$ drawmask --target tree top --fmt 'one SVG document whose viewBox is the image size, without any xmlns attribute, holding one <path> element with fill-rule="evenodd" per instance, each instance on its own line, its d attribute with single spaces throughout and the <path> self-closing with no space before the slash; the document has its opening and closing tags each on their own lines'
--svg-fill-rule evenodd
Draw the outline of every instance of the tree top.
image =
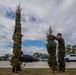
<svg viewBox="0 0 76 75">
<path fill-rule="evenodd" d="M 22 8 L 20 6 L 20 2 L 18 7 L 17 5 L 17 7 L 16 12 L 19 13 L 17 12 L 21 12 Z"/>
</svg>

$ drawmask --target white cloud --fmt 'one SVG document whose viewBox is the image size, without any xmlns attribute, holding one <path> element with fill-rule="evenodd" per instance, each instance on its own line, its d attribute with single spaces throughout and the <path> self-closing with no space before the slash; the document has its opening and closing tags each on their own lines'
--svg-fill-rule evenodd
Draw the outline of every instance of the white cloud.
<svg viewBox="0 0 76 75">
<path fill-rule="evenodd" d="M 1 48 L 0 46 L 0 56 L 4 55 L 5 54 L 12 54 L 12 49 L 10 48 Z"/>
<path fill-rule="evenodd" d="M 24 54 L 32 55 L 37 52 L 44 53 L 42 54 L 47 53 L 47 50 L 45 48 L 41 48 L 33 46 L 29 47 L 24 47 L 23 45 L 22 50 Z"/>
<path fill-rule="evenodd" d="M 11 11 L 11 10 L 15 12 L 16 8 L 17 5 L 18 7 L 19 2 L 21 2 L 22 12 L 22 16 L 24 20 L 24 23 L 22 20 L 22 34 L 24 35 L 23 40 L 23 41 L 26 40 L 37 40 L 46 41 L 46 34 L 44 33 L 48 32 L 48 29 L 50 25 L 52 25 L 53 33 L 56 34 L 59 32 L 61 32 L 62 33 L 64 38 L 66 42 L 66 44 L 76 44 L 75 37 L 76 39 L 76 24 L 75 26 L 76 22 L 76 0 L 47 0 L 49 1 L 45 0 L 14 0 L 16 1 L 12 0 L 0 0 L 0 26 L 3 25 L 3 27 L 0 27 L 0 43 L 1 41 L 0 47 L 4 49 L 6 49 L 2 47 L 9 43 L 13 43 L 12 37 L 14 29 L 15 24 L 15 20 L 13 19 L 9 19 L 9 18 L 5 16 L 7 11 Z M 30 18 L 33 17 L 37 20 L 35 21 L 30 21 Z"/>
<path fill-rule="evenodd" d="M 24 36 L 23 39 L 26 40 L 45 40 L 46 36 L 46 31 L 48 27 L 46 24 L 47 23 L 40 23 L 36 24 L 32 23 L 27 23 L 23 24 L 24 26 L 23 27 L 23 31 L 22 32 Z M 28 26 L 25 26 L 26 25 Z"/>
</svg>

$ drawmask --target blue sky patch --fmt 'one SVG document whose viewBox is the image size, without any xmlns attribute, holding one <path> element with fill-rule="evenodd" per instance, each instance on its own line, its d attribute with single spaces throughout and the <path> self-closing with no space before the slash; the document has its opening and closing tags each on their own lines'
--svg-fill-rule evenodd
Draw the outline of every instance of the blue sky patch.
<svg viewBox="0 0 76 75">
<path fill-rule="evenodd" d="M 10 19 L 15 19 L 16 16 L 14 11 L 10 10 L 7 10 L 6 14 L 6 18 L 7 17 Z"/>
<path fill-rule="evenodd" d="M 12 48 L 13 44 L 11 43 L 6 44 L 4 47 L 7 48 Z"/>
<path fill-rule="evenodd" d="M 43 48 L 41 47 L 45 48 L 45 43 L 41 41 L 29 40 L 27 40 L 23 42 L 22 45 L 26 47 L 28 47 L 33 46 Z"/>
<path fill-rule="evenodd" d="M 30 19 L 30 21 L 34 22 L 38 20 L 36 18 L 32 16 Z"/>
</svg>

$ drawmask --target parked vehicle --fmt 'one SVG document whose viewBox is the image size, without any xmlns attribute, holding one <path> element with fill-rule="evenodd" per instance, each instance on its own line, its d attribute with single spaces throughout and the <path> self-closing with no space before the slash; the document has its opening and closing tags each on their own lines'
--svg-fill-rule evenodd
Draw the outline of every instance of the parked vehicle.
<svg viewBox="0 0 76 75">
<path fill-rule="evenodd" d="M 30 55 L 22 55 L 20 59 L 22 62 L 38 62 L 40 60 Z"/>
<path fill-rule="evenodd" d="M 3 61 L 2 57 L 1 59 L 0 57 L 0 61 Z"/>
<path fill-rule="evenodd" d="M 76 61 L 76 54 L 69 54 L 65 56 L 65 61 L 68 62 L 72 61 Z"/>
<path fill-rule="evenodd" d="M 47 62 L 49 60 L 47 59 L 41 59 L 42 62 Z"/>
</svg>

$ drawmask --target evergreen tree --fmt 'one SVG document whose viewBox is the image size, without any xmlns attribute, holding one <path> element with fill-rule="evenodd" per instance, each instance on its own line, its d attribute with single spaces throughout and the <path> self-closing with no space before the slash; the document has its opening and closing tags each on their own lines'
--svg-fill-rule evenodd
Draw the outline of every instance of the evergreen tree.
<svg viewBox="0 0 76 75">
<path fill-rule="evenodd" d="M 57 68 L 56 53 L 56 45 L 54 37 L 51 35 L 49 35 L 53 32 L 52 31 L 50 26 L 49 33 L 48 35 L 47 33 L 47 44 L 46 45 L 49 56 L 48 59 L 48 64 L 51 69 L 52 69 L 53 73 L 54 73 Z"/>
<path fill-rule="evenodd" d="M 21 71 L 21 63 L 20 58 L 21 48 L 22 40 L 21 27 L 21 22 L 20 24 L 21 18 L 21 10 L 20 5 L 19 5 L 16 10 L 16 15 L 15 24 L 15 28 L 14 32 L 13 37 L 12 37 L 14 41 L 13 48 L 13 57 L 11 58 L 12 72 L 16 72 Z"/>
</svg>

